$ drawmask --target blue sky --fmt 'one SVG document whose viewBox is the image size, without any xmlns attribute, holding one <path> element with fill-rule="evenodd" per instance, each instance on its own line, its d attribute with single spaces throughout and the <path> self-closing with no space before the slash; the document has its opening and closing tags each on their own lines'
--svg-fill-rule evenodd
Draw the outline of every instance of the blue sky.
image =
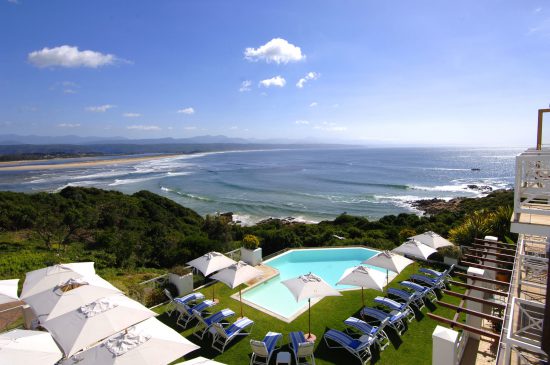
<svg viewBox="0 0 550 365">
<path fill-rule="evenodd" d="M 533 146 L 535 138 L 536 110 L 550 104 L 550 4 L 546 1 L 363 1 L 97 1 L 0 0 L 0 134 L 10 133 L 47 135 L 122 136 L 133 138 L 186 137 L 208 134 L 250 138 L 291 138 L 321 141 L 360 141 L 372 143 Z"/>
</svg>

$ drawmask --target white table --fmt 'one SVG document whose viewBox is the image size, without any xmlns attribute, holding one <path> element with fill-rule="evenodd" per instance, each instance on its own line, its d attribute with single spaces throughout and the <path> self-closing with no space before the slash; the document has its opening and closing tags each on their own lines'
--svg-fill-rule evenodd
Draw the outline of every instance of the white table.
<svg viewBox="0 0 550 365">
<path fill-rule="evenodd" d="M 282 364 L 286 364 L 290 365 L 291 363 L 291 354 L 288 352 L 280 352 L 277 354 L 276 361 L 276 365 Z"/>
</svg>

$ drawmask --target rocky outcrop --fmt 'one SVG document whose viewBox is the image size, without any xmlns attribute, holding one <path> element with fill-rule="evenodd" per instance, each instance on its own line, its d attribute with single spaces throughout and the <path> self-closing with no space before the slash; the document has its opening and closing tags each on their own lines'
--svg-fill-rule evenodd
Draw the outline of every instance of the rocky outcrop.
<svg viewBox="0 0 550 365">
<path fill-rule="evenodd" d="M 415 208 L 422 211 L 426 214 L 430 215 L 437 214 L 443 212 L 453 211 L 458 211 L 460 203 L 466 198 L 459 197 L 447 201 L 440 199 L 435 198 L 433 199 L 420 200 L 416 201 L 411 201 L 410 204 Z"/>
</svg>

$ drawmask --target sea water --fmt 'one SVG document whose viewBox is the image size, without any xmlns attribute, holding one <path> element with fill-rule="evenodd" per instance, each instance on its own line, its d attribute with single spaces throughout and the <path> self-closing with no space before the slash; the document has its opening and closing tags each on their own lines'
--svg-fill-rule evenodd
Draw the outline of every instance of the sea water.
<svg viewBox="0 0 550 365">
<path fill-rule="evenodd" d="M 233 212 L 235 218 L 245 224 L 251 224 L 267 217 L 294 217 L 300 220 L 314 222 L 334 218 L 344 212 L 354 215 L 376 218 L 389 214 L 417 212 L 410 203 L 420 199 L 440 198 L 448 200 L 457 196 L 478 197 L 487 193 L 470 185 L 486 186 L 492 189 L 512 188 L 514 173 L 514 157 L 524 149 L 399 148 L 332 148 L 209 153 L 105 166 L 90 166 L 57 170 L 45 170 L 0 172 L 0 190 L 31 192 L 40 191 L 57 191 L 67 186 L 97 187 L 131 193 L 145 189 L 167 197 L 204 215 L 219 212 Z"/>
</svg>

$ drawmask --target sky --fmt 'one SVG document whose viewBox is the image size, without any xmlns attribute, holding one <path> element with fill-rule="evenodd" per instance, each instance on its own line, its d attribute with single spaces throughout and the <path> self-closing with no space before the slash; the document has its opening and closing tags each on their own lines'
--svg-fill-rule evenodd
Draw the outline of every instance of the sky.
<svg viewBox="0 0 550 365">
<path fill-rule="evenodd" d="M 283 138 L 312 141 L 410 145 L 534 146 L 535 142 L 537 109 L 550 106 L 550 1 L 458 0 L 319 1 L 300 0 L 256 1 L 164 0 L 160 1 L 0 0 L 0 134 L 41 135 L 120 136 L 129 138 L 186 137 L 209 135 L 264 139 Z"/>
</svg>

